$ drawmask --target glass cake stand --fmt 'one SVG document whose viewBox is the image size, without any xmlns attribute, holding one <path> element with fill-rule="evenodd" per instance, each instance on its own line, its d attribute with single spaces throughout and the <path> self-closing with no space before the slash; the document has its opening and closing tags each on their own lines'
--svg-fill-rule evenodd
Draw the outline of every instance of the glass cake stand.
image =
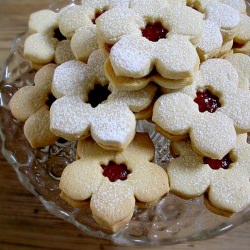
<svg viewBox="0 0 250 250">
<path fill-rule="evenodd" d="M 146 209 L 136 208 L 131 222 L 114 234 L 105 233 L 92 217 L 90 209 L 81 210 L 70 207 L 67 203 L 60 199 L 60 191 L 58 187 L 60 176 L 64 167 L 75 160 L 75 156 L 76 142 L 68 142 L 60 139 L 53 145 L 38 149 L 32 149 L 26 140 L 23 133 L 23 124 L 14 119 L 9 110 L 8 105 L 10 99 L 17 90 L 19 88 L 25 85 L 32 85 L 34 76 L 36 72 L 23 57 L 23 45 L 27 34 L 21 34 L 14 40 L 12 52 L 4 65 L 1 78 L 0 93 L 0 134 L 2 142 L 2 152 L 6 159 L 13 167 L 22 185 L 36 196 L 42 203 L 47 210 L 54 215 L 64 219 L 73 224 L 87 234 L 97 237 L 111 240 L 117 244 L 124 245 L 167 245 L 196 240 L 201 240 L 210 238 L 225 232 L 245 222 L 250 220 L 250 206 L 243 211 L 229 218 L 216 215 L 207 210 L 204 204 L 202 197 L 190 200 L 185 200 L 171 194 L 161 200 L 155 207 Z M 146 121 L 142 121 L 137 124 L 137 132 L 148 132 L 152 139 L 155 145 L 155 157 L 154 161 L 164 168 L 167 162 L 171 160 L 171 156 L 169 150 L 169 141 L 159 134 L 154 131 L 154 125 Z M 60 10 L 63 6 L 78 2 L 65 1 L 53 1 L 49 8 L 56 11 Z"/>
</svg>

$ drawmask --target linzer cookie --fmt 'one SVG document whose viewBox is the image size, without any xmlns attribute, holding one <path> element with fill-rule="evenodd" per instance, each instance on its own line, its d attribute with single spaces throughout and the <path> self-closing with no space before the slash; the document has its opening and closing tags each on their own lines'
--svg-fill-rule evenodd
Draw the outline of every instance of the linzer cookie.
<svg viewBox="0 0 250 250">
<path fill-rule="evenodd" d="M 82 1 L 82 5 L 69 6 L 63 9 L 59 17 L 59 27 L 65 37 L 71 39 L 71 48 L 73 52 L 76 59 L 81 61 L 86 62 L 91 53 L 98 48 L 97 42 L 96 25 L 96 19 L 106 11 L 115 7 L 128 7 L 129 0 L 117 0 L 119 1 L 109 0 L 92 1 L 86 0 L 88 1 Z"/>
<path fill-rule="evenodd" d="M 194 45 L 198 43 L 201 37 L 202 27 L 202 15 L 198 12 L 189 7 L 162 0 L 155 1 L 151 0 L 149 1 L 142 0 L 138 1 L 132 1 L 129 8 L 114 8 L 101 15 L 97 20 L 98 41 L 101 48 L 109 54 L 109 58 L 106 63 L 106 74 L 112 84 L 117 88 L 121 90 L 137 90 L 143 88 L 151 81 L 168 88 L 180 88 L 190 83 L 195 71 L 197 71 L 199 64 L 199 59 Z"/>
<path fill-rule="evenodd" d="M 143 119 L 151 117 L 152 104 L 157 91 L 157 87 L 151 84 L 144 89 L 134 92 L 119 92 L 113 88 L 109 88 L 109 83 L 105 76 L 103 67 L 105 59 L 99 50 L 91 54 L 87 64 L 75 61 L 70 61 L 63 64 L 58 67 L 55 72 L 52 87 L 53 94 L 59 99 L 52 104 L 51 111 L 51 130 L 57 135 L 70 140 L 75 140 L 86 137 L 91 134 L 92 138 L 102 147 L 106 149 L 117 150 L 123 150 L 132 140 L 135 133 L 135 122 L 136 116 Z"/>
<path fill-rule="evenodd" d="M 237 72 L 228 61 L 221 59 L 210 59 L 202 64 L 193 84 L 179 91 L 161 96 L 155 103 L 152 120 L 156 123 L 158 130 L 164 135 L 174 140 L 178 140 L 183 139 L 189 135 L 193 149 L 200 154 L 211 158 L 220 159 L 235 147 L 236 139 L 236 133 L 245 133 L 250 131 L 250 118 L 249 114 L 250 104 L 250 93 L 244 89 L 238 88 L 239 81 Z"/>
<path fill-rule="evenodd" d="M 94 218 L 104 229 L 114 232 L 129 222 L 133 214 L 136 201 L 145 206 L 155 204 L 161 197 L 169 192 L 168 176 L 164 170 L 159 166 L 151 162 L 154 156 L 154 147 L 152 142 L 147 134 L 137 134 L 132 142 L 124 152 L 106 151 L 101 148 L 90 139 L 79 141 L 77 151 L 78 155 L 80 159 L 67 166 L 63 172 L 60 182 L 61 197 L 75 207 L 84 208 L 88 201 Z"/>
<path fill-rule="evenodd" d="M 65 42 L 66 38 L 62 35 L 58 27 L 58 14 L 50 10 L 42 10 L 31 14 L 29 22 L 29 33 L 33 33 L 25 39 L 24 48 L 24 55 L 31 63 L 33 67 L 39 69 L 44 65 L 54 61 L 59 64 L 65 62 L 65 61 L 74 59 L 73 55 L 70 48 L 69 43 Z"/>
<path fill-rule="evenodd" d="M 175 142 L 171 144 L 175 154 L 179 156 L 167 165 L 167 170 L 169 177 L 171 191 L 185 198 L 193 198 L 205 194 L 205 203 L 210 210 L 219 214 L 228 216 L 236 212 L 240 212 L 250 204 L 250 184 L 249 180 L 250 176 L 250 161 L 249 157 L 250 153 L 250 145 L 246 143 L 247 136 L 246 134 L 238 136 L 235 148 L 222 157 L 220 158 L 213 159 L 201 156 L 192 150 L 191 146 L 189 141 Z"/>
<path fill-rule="evenodd" d="M 16 119 L 20 121 L 25 122 L 24 127 L 24 132 L 25 136 L 30 144 L 34 148 L 43 147 L 54 143 L 58 138 L 49 130 L 50 124 L 50 113 L 49 109 L 55 99 L 51 92 L 51 85 L 53 77 L 54 72 L 56 65 L 50 64 L 45 66 L 36 73 L 34 81 L 36 85 L 32 86 L 27 86 L 23 87 L 16 92 L 12 98 L 9 104 L 11 112 Z"/>
</svg>

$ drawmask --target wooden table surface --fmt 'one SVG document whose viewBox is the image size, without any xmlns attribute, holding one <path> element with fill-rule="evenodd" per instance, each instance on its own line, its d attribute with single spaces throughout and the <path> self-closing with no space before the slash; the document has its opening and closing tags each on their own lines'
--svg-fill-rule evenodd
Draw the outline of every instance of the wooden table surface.
<svg viewBox="0 0 250 250">
<path fill-rule="evenodd" d="M 114 250 L 127 248 L 113 245 L 111 242 L 94 238 L 86 235 L 70 224 L 49 214 L 35 197 L 21 186 L 13 170 L 4 159 L 0 154 L 0 250 L 48 249 L 64 249 L 62 250 L 85 249 L 93 250 L 96 249 L 107 249 Z M 11 42 L 15 34 L 22 32 L 26 29 L 29 14 L 37 10 L 44 8 L 49 4 L 50 0 L 0 0 L 0 63 L 2 63 L 9 53 L 11 46 Z M 173 246 L 161 247 L 156 247 L 153 249 L 197 249 L 201 250 L 206 249 L 250 249 L 250 223 L 248 222 L 225 234 L 212 239 L 200 242 L 192 242 Z M 149 248 L 139 248 L 143 250 Z"/>
</svg>

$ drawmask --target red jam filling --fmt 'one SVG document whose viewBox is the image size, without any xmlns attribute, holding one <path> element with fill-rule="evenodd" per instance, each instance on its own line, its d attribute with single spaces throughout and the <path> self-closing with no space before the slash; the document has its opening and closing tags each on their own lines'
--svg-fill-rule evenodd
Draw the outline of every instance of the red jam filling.
<svg viewBox="0 0 250 250">
<path fill-rule="evenodd" d="M 103 86 L 99 84 L 95 85 L 94 89 L 89 92 L 88 97 L 88 103 L 90 103 L 93 108 L 97 107 L 100 104 L 107 99 L 111 92 L 108 89 L 108 85 Z"/>
<path fill-rule="evenodd" d="M 221 107 L 219 100 L 219 98 L 211 93 L 209 90 L 204 90 L 202 91 L 197 91 L 196 95 L 197 95 L 195 99 L 193 100 L 198 104 L 199 108 L 199 111 L 202 112 L 209 111 L 207 112 L 213 113 L 220 107 Z"/>
<path fill-rule="evenodd" d="M 229 154 L 228 154 L 220 160 L 213 159 L 206 157 L 203 158 L 203 162 L 204 164 L 208 164 L 209 165 L 211 169 L 216 170 L 221 169 L 219 168 L 228 169 L 229 166 L 232 162 L 230 158 Z"/>
<path fill-rule="evenodd" d="M 107 11 L 108 10 L 104 10 L 102 11 L 97 11 L 95 14 L 95 16 L 92 20 L 93 24 L 97 24 L 96 23 L 97 18 Z"/>
<path fill-rule="evenodd" d="M 148 23 L 144 29 L 142 29 L 142 33 L 143 37 L 144 37 L 153 42 L 156 42 L 161 39 L 166 38 L 166 36 L 168 32 L 168 30 L 164 28 L 160 22 L 157 22 L 153 23 Z"/>
<path fill-rule="evenodd" d="M 246 44 L 241 44 L 234 42 L 233 44 L 233 48 L 240 49 Z"/>
<path fill-rule="evenodd" d="M 50 93 L 48 96 L 48 98 L 46 102 L 46 104 L 49 108 L 49 110 L 52 105 L 56 100 L 57 99 L 53 96 L 54 95 Z"/>
<path fill-rule="evenodd" d="M 122 180 L 122 181 L 127 179 L 128 174 L 130 174 L 130 172 L 127 168 L 126 165 L 122 164 L 117 164 L 111 161 L 106 167 L 106 165 L 102 165 L 103 170 L 103 176 L 108 177 L 111 182 L 114 182 L 118 180 Z"/>
<path fill-rule="evenodd" d="M 58 28 L 54 30 L 54 36 L 57 40 L 61 41 L 66 40 L 66 36 L 65 38 L 60 31 L 60 29 Z"/>
<path fill-rule="evenodd" d="M 105 47 L 107 52 L 110 53 L 112 48 L 114 45 L 115 44 L 111 44 L 105 43 Z"/>
</svg>

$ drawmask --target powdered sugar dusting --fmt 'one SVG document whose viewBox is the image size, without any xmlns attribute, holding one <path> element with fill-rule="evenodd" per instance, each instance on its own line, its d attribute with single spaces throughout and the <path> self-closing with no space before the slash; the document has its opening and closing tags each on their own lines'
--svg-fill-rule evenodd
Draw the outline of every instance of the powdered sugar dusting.
<svg viewBox="0 0 250 250">
<path fill-rule="evenodd" d="M 81 95 L 83 91 L 83 88 L 82 83 L 86 78 L 86 64 L 73 60 L 71 61 L 65 62 L 65 63 L 57 67 L 54 74 L 52 86 L 52 91 L 55 97 L 59 98 L 66 95 Z"/>
<path fill-rule="evenodd" d="M 108 101 L 113 101 L 117 103 L 122 103 L 126 105 L 134 112 L 139 112 L 143 110 L 148 107 L 151 103 L 156 93 L 157 89 L 156 85 L 150 84 L 143 89 L 138 91 L 119 91 L 115 89 L 113 89 L 111 94 L 108 98 Z"/>
<path fill-rule="evenodd" d="M 209 4 L 206 9 L 206 19 L 210 20 L 218 24 L 221 29 L 232 30 L 236 28 L 239 25 L 240 21 L 240 16 L 238 11 L 227 5 L 219 3 L 214 2 L 210 4 Z"/>
<path fill-rule="evenodd" d="M 172 3 L 164 3 L 159 11 L 159 4 L 163 1 L 140 1 L 131 5 L 131 9 L 125 9 L 115 8 L 104 13 L 97 21 L 98 38 L 100 43 L 116 44 L 112 48 L 110 56 L 110 60 L 116 75 L 135 78 L 140 78 L 149 74 L 153 67 L 155 65 L 160 74 L 165 78 L 174 79 L 182 79 L 191 76 L 196 68 L 199 61 L 196 51 L 192 43 L 196 45 L 201 37 L 202 27 L 202 15 L 188 7 L 181 5 L 177 7 Z M 169 31 L 169 35 L 165 39 L 161 39 L 157 42 L 152 42 L 142 37 L 141 28 L 144 28 L 148 22 L 152 22 L 152 20 L 156 20 L 162 23 L 163 27 Z M 111 25 L 116 22 L 116 25 Z"/>
<path fill-rule="evenodd" d="M 237 140 L 236 148 L 230 152 L 230 156 L 234 155 L 232 164 L 230 164 L 229 169 L 212 170 L 208 165 L 203 163 L 203 156 L 200 156 L 193 151 L 191 155 L 189 152 L 191 149 L 188 141 L 174 144 L 174 146 L 177 145 L 179 149 L 187 147 L 189 150 L 180 151 L 180 156 L 169 163 L 167 169 L 169 176 L 172 191 L 180 194 L 185 197 L 196 196 L 203 194 L 208 190 L 209 201 L 216 207 L 223 210 L 233 212 L 239 212 L 241 211 L 250 204 L 250 187 L 248 166 L 248 162 L 250 150 L 249 144 L 242 140 Z"/>
<path fill-rule="evenodd" d="M 223 41 L 221 33 L 219 28 L 217 25 L 210 21 L 205 20 L 204 23 L 202 35 L 202 38 L 197 47 L 199 53 L 203 60 L 214 57 L 219 51 L 221 48 Z"/>
<path fill-rule="evenodd" d="M 183 135 L 189 132 L 192 144 L 195 149 L 205 155 L 212 158 L 221 158 L 230 150 L 235 146 L 236 136 L 236 131 L 242 133 L 250 131 L 249 114 L 250 105 L 249 100 L 250 100 L 249 93 L 245 91 L 237 89 L 238 79 L 237 73 L 233 66 L 225 60 L 219 59 L 210 59 L 201 65 L 200 74 L 197 74 L 199 81 L 195 80 L 195 84 L 184 88 L 178 92 L 164 95 L 158 99 L 154 107 L 153 120 L 156 124 L 169 133 L 176 135 Z M 208 89 L 220 98 L 221 107 L 214 113 L 203 113 L 199 112 L 197 104 L 193 101 L 196 93 L 199 89 Z"/>
<path fill-rule="evenodd" d="M 119 7 L 124 8 L 128 7 L 129 5 L 130 0 L 82 0 L 82 6 L 87 9 L 99 10 L 105 8 L 110 9 L 115 7 Z"/>
</svg>

